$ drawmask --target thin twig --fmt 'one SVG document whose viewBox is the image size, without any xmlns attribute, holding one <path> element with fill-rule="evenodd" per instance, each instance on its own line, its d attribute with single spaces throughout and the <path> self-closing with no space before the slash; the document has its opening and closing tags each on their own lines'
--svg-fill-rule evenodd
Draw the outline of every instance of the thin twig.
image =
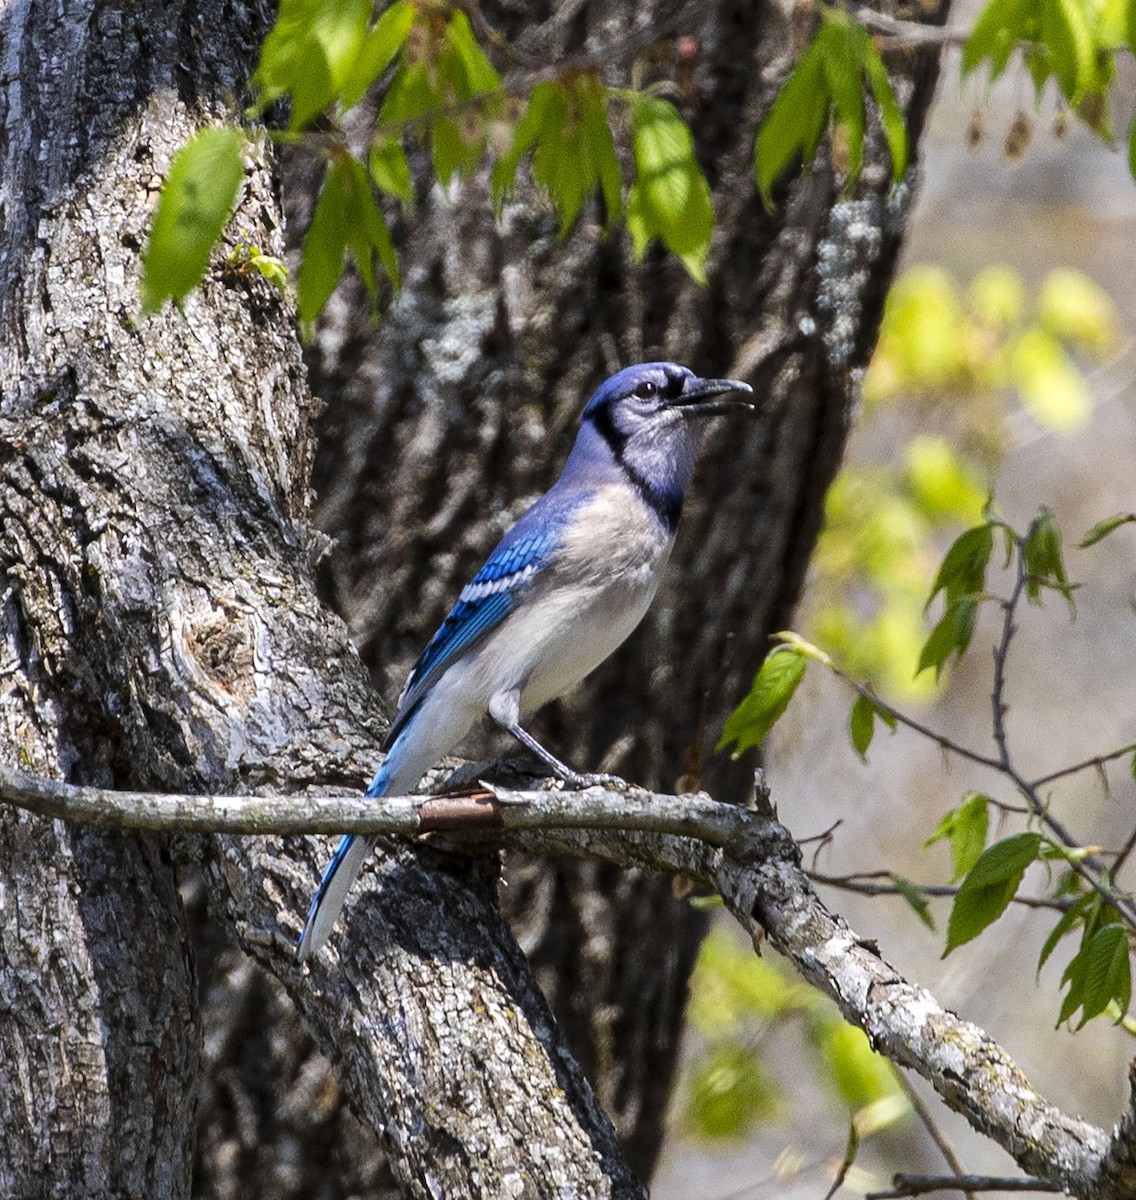
<svg viewBox="0 0 1136 1200">
<path fill-rule="evenodd" d="M 1136 830 L 1135 828 L 1128 838 L 1125 844 L 1119 853 L 1112 867 L 1112 873 L 1113 879 L 1117 875 L 1136 846 Z"/>
<path fill-rule="evenodd" d="M 871 897 L 884 896 L 903 896 L 903 891 L 895 883 L 870 882 L 876 879 L 891 879 L 892 873 L 885 871 L 855 873 L 843 876 L 830 876 L 808 869 L 807 874 L 813 882 L 834 887 L 838 889 Z M 1046 909 L 1063 912 L 1072 906 L 1072 900 L 1014 895 L 1012 902 L 1031 909 Z M 911 889 L 931 898 L 954 897 L 960 890 L 958 886 L 923 884 L 906 881 Z"/>
<path fill-rule="evenodd" d="M 955 741 L 911 717 L 881 698 L 869 687 L 856 681 L 835 664 L 828 664 L 833 673 L 857 693 L 872 703 L 875 708 L 892 718 L 899 724 L 927 738 L 945 750 L 978 765 L 1001 770 L 1002 764 L 999 758 L 976 751 Z"/>
<path fill-rule="evenodd" d="M 1102 767 L 1109 762 L 1126 755 L 1136 753 L 1136 743 L 1131 743 L 1114 751 L 1093 757 L 1034 779 L 1030 784 L 1031 788 L 1037 789 L 1045 785 L 1088 769 Z"/>
<path fill-rule="evenodd" d="M 1049 1180 L 1027 1177 L 1001 1177 L 980 1175 L 930 1176 L 897 1174 L 893 1179 L 893 1187 L 891 1191 L 869 1193 L 864 1200 L 895 1200 L 899 1198 L 916 1196 L 940 1190 L 954 1190 L 968 1193 L 992 1191 L 1011 1192 L 1024 1192 L 1033 1191 L 1058 1192 L 1062 1190 L 1060 1186 Z"/>
<path fill-rule="evenodd" d="M 1015 619 L 1016 611 L 1030 579 L 1026 557 L 1026 545 L 1033 531 L 1033 525 L 1024 537 L 1015 535 L 1015 555 L 1016 569 L 1014 585 L 1009 596 L 1001 601 L 1003 616 L 1001 633 L 994 651 L 994 676 L 991 697 L 994 739 L 998 749 L 998 769 L 1012 781 L 1024 797 L 1034 817 L 1052 833 L 1067 849 L 1082 850 L 1082 846 L 1042 800 L 1036 786 L 1024 777 L 1014 763 L 1010 751 L 1006 720 L 1005 683 L 1009 651 L 1017 628 Z M 1093 854 L 1080 859 L 1068 858 L 1068 866 L 1094 890 L 1115 907 L 1121 919 L 1132 929 L 1136 929 L 1136 904 L 1121 895 L 1101 880 L 1106 868 Z"/>
<path fill-rule="evenodd" d="M 863 6 L 855 11 L 855 18 L 867 28 L 883 36 L 881 40 L 886 42 L 888 46 L 896 48 L 928 46 L 956 46 L 964 44 L 970 35 L 970 28 L 963 26 L 949 26 L 933 25 L 901 19 Z"/>
<path fill-rule="evenodd" d="M 894 1073 L 912 1108 L 939 1150 L 947 1164 L 956 1177 L 965 1177 L 966 1173 L 950 1141 L 935 1121 L 931 1113 L 905 1074 L 899 1070 Z M 974 1192 L 964 1189 L 968 1200 L 973 1200 Z"/>
</svg>

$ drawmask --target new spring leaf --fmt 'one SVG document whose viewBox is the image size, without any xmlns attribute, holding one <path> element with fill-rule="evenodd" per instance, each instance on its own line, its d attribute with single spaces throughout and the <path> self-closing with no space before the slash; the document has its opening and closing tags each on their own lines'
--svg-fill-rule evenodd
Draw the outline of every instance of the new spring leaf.
<svg viewBox="0 0 1136 1200">
<path fill-rule="evenodd" d="M 206 128 L 176 154 L 165 181 L 143 260 L 142 307 L 148 313 L 157 312 L 168 298 L 178 303 L 199 283 L 207 267 L 211 253 L 233 209 L 243 175 L 241 134 L 233 128 Z"/>
</svg>

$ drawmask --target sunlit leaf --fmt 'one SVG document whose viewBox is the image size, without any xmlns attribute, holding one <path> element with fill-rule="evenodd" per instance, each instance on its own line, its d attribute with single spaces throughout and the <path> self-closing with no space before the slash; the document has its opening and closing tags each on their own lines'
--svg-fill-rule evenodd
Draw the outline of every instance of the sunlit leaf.
<svg viewBox="0 0 1136 1200">
<path fill-rule="evenodd" d="M 960 520 L 971 524 L 980 520 L 988 489 L 975 471 L 945 438 L 920 435 L 910 441 L 904 451 L 904 465 L 906 480 L 922 510 L 932 518 Z"/>
<path fill-rule="evenodd" d="M 751 747 L 760 745 L 776 722 L 783 714 L 805 672 L 808 659 L 801 651 L 780 645 L 770 652 L 756 676 L 749 694 L 727 720 L 718 747 L 719 751 L 734 743 L 733 751 L 736 756 Z"/>
<path fill-rule="evenodd" d="M 1093 36 L 1086 17 L 1084 6 L 1075 0 L 1040 0 L 1040 37 L 1050 53 L 1054 72 L 1066 97 L 1074 104 L 1078 103 L 1093 82 L 1095 71 L 1095 49 Z"/>
<path fill-rule="evenodd" d="M 996 80 L 1003 72 L 1018 42 L 1031 39 L 1036 23 L 1036 0 L 993 0 L 982 11 L 964 45 L 962 59 L 962 72 L 964 76 L 970 73 L 983 61 L 989 61 L 991 81 Z"/>
<path fill-rule="evenodd" d="M 1066 269 L 1049 271 L 1042 284 L 1038 298 L 1038 314 L 1041 325 L 1061 340 L 1098 357 L 1103 357 L 1115 349 L 1118 339 L 1119 319 L 1115 305 L 1103 289 L 1082 272 Z"/>
<path fill-rule="evenodd" d="M 201 281 L 212 252 L 235 205 L 243 174 L 241 133 L 231 128 L 210 128 L 201 131 L 176 154 L 165 180 L 143 260 L 141 295 L 143 310 L 156 313 L 169 298 L 179 302 Z"/>
<path fill-rule="evenodd" d="M 862 75 L 862 61 L 858 52 L 861 43 L 852 35 L 852 27 L 848 21 L 831 19 L 825 22 L 817 36 L 816 43 L 820 50 L 828 91 L 831 98 L 835 120 L 846 128 L 848 152 L 846 173 L 850 181 L 857 179 L 862 168 L 866 120 Z"/>
<path fill-rule="evenodd" d="M 622 214 L 622 177 L 608 120 L 606 93 L 597 77 L 577 77 L 570 85 L 555 81 L 536 86 L 507 151 L 495 164 L 492 176 L 493 200 L 498 210 L 506 194 L 513 188 L 518 163 L 531 149 L 533 180 L 546 189 L 560 217 L 561 234 L 566 233 L 576 219 L 584 202 L 599 185 L 603 193 L 609 224 Z"/>
<path fill-rule="evenodd" d="M 948 924 L 947 940 L 944 957 L 954 949 L 976 937 L 1003 913 L 1017 892 L 1027 867 L 1037 859 L 1041 844 L 1040 834 L 1027 832 L 1012 836 L 995 843 L 985 850 L 965 878 L 954 900 Z"/>
<path fill-rule="evenodd" d="M 713 213 L 709 187 L 695 157 L 692 133 L 673 105 L 660 97 L 645 94 L 632 100 L 632 134 L 636 173 L 629 197 L 626 219 L 636 257 L 642 257 L 651 241 L 658 238 L 681 260 L 692 278 L 705 284 L 705 261 L 710 247 Z"/>
<path fill-rule="evenodd" d="M 704 1137 L 718 1139 L 736 1137 L 746 1132 L 758 1119 L 768 1116 L 777 1104 L 777 1089 L 773 1081 L 767 1077 L 759 1059 L 748 1047 L 732 1041 L 714 1046 L 695 1068 L 690 1083 L 688 1114 L 694 1129 Z"/>
<path fill-rule="evenodd" d="M 343 83 L 342 102 L 346 108 L 353 107 L 388 67 L 405 42 L 414 21 L 415 5 L 409 0 L 396 0 L 380 16 L 374 28 L 368 32 Z"/>
<path fill-rule="evenodd" d="M 830 98 L 824 83 L 825 73 L 821 49 L 815 40 L 806 50 L 776 98 L 766 118 L 761 124 L 755 143 L 755 170 L 758 189 L 766 208 L 772 210 L 772 186 L 796 155 L 800 154 L 806 165 L 810 163 L 828 121 Z"/>
<path fill-rule="evenodd" d="M 291 129 L 301 129 L 316 115 L 329 105 L 350 77 L 363 41 L 371 11 L 371 0 L 282 0 L 276 22 L 263 43 L 259 63 L 253 78 L 260 107 L 283 95 L 290 95 L 292 104 Z"/>
<path fill-rule="evenodd" d="M 414 199 L 413 184 L 407 159 L 400 139 L 393 135 L 376 137 L 369 151 L 369 165 L 372 179 L 380 190 L 396 197 L 408 206 Z"/>
<path fill-rule="evenodd" d="M 302 255 L 297 274 L 297 308 L 301 321 L 312 321 L 322 310 L 344 271 L 350 209 L 347 188 L 350 178 L 333 164 L 328 168 L 303 245 Z"/>
<path fill-rule="evenodd" d="M 881 124 L 891 157 L 893 179 L 899 181 L 906 173 L 908 157 L 906 126 L 886 69 L 873 40 L 865 34 L 863 38 L 865 70 L 879 109 Z"/>
<path fill-rule="evenodd" d="M 956 881 L 969 873 L 985 850 L 989 824 L 988 808 L 990 801 L 985 794 L 971 792 L 961 804 L 947 813 L 940 822 L 933 834 L 923 843 L 926 848 L 941 840 L 948 840 L 950 848 L 953 872 L 952 879 Z"/>
<path fill-rule="evenodd" d="M 894 1071 L 886 1059 L 873 1050 L 864 1031 L 849 1024 L 838 1016 L 826 1011 L 813 1017 L 807 1024 L 810 1039 L 817 1045 L 830 1070 L 830 1078 L 842 1100 L 856 1110 L 884 1098 L 901 1094 Z"/>
</svg>

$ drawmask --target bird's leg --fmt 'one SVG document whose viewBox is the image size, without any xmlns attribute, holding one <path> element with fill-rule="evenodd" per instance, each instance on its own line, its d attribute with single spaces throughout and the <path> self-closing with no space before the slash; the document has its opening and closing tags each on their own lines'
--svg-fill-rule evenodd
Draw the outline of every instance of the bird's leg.
<svg viewBox="0 0 1136 1200">
<path fill-rule="evenodd" d="M 556 775 L 574 788 L 586 788 L 596 786 L 615 786 L 626 789 L 627 782 L 616 776 L 604 773 L 592 773 L 582 774 L 572 769 L 549 751 L 533 736 L 519 725 L 519 695 L 516 691 L 493 697 L 489 705 L 489 714 L 499 724 L 509 732 L 524 746 L 539 757 Z"/>
</svg>

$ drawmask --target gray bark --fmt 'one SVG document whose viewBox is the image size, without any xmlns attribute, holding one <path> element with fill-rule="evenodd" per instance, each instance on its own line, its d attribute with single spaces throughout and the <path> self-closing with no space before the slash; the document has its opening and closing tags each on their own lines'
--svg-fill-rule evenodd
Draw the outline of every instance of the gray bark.
<svg viewBox="0 0 1136 1200">
<path fill-rule="evenodd" d="M 315 831 L 337 826 L 354 832 L 434 836 L 431 845 L 438 851 L 515 845 L 538 853 L 565 852 L 615 864 L 682 873 L 720 896 L 759 950 L 766 936 L 805 977 L 830 996 L 892 1062 L 913 1069 L 935 1086 L 945 1102 L 1014 1157 L 1028 1175 L 1009 1181 L 1008 1190 L 1061 1190 L 1088 1200 L 1128 1200 L 1136 1188 L 1136 1063 L 1132 1064 L 1133 1095 L 1128 1109 L 1112 1134 L 1059 1110 L 1036 1092 L 1006 1051 L 978 1027 L 941 1007 L 934 997 L 891 967 L 874 942 L 863 940 L 820 901 L 800 863 L 802 850 L 776 821 L 768 793 L 760 792 L 746 809 L 699 795 L 667 796 L 636 789 L 579 792 L 519 791 L 492 786 L 480 794 L 369 798 L 310 795 L 301 814 L 290 799 L 176 796 L 76 787 L 35 778 L 0 766 L 0 800 L 35 812 L 112 828 L 179 829 L 215 828 L 249 833 Z M 450 948 L 445 937 L 420 932 L 429 914 L 392 911 L 388 926 L 400 931 L 399 946 L 429 944 L 431 956 Z M 364 1022 L 336 1026 L 335 1043 L 349 1064 L 370 1034 Z M 960 1177 L 949 1184 L 957 1190 L 1006 1190 L 994 1183 L 973 1183 Z M 361 1095 L 373 1095 L 384 1087 L 382 1077 L 358 1080 Z M 501 1045 L 477 1046 L 477 1056 L 500 1061 Z M 926 1176 L 908 1193 L 897 1175 L 897 1195 L 928 1191 Z M 279 872 L 281 864 L 262 859 L 256 869 Z M 429 1077 L 438 1064 L 428 1057 L 419 1078 Z M 488 957 L 485 942 L 469 950 Z"/>
<path fill-rule="evenodd" d="M 319 540 L 306 525 L 312 407 L 289 311 L 265 282 L 214 272 L 184 309 L 138 325 L 137 287 L 151 183 L 200 120 L 229 116 L 266 21 L 260 10 L 203 5 L 122 7 L 74 3 L 59 10 L 35 4 L 10 9 L 5 27 L 5 219 L 0 257 L 3 490 L 0 494 L 4 758 L 71 781 L 203 791 L 362 780 L 375 758 L 380 725 L 366 678 L 339 622 L 318 604 L 309 569 Z M 384 857 L 370 905 L 357 913 L 354 961 L 301 978 L 290 965 L 280 921 L 293 937 L 325 847 L 304 842 L 263 868 L 255 843 L 215 840 L 172 847 L 202 857 L 215 906 L 248 947 L 269 944 L 302 1014 L 330 1052 L 344 1023 L 367 1024 L 369 1062 L 357 1051 L 344 1074 L 366 1121 L 383 1132 L 402 1188 L 426 1196 L 440 1179 L 454 1196 L 474 1187 L 502 1196 L 522 1168 L 531 1194 L 639 1195 L 610 1130 L 495 912 L 485 867 L 459 861 L 444 870 L 404 849 Z M 0 948 L 4 1078 L 0 1157 L 9 1195 L 187 1195 L 200 1020 L 169 845 L 128 836 L 79 831 L 5 813 L 3 820 L 4 935 Z M 234 227 L 278 251 L 282 220 L 265 163 L 251 162 Z M 491 1089 L 469 1047 L 495 1047 L 492 1103 L 470 1108 L 465 1099 Z M 431 1092 L 411 1066 L 425 1053 L 446 1078 Z M 409 931 L 398 922 L 427 907 L 432 919 Z M 385 1021 L 396 999 L 404 1021 Z"/>
<path fill-rule="evenodd" d="M 641 359 L 674 358 L 708 374 L 741 374 L 753 382 L 762 408 L 758 421 L 722 421 L 706 447 L 668 579 L 642 628 L 583 687 L 536 718 L 535 733 L 578 769 L 608 769 L 653 789 L 702 786 L 725 798 L 745 795 L 754 762 L 712 754 L 724 717 L 745 693 L 771 633 L 789 623 L 852 412 L 858 373 L 868 358 L 901 238 L 909 188 L 889 194 L 886 160 L 876 145 L 856 197 L 842 200 L 823 153 L 808 179 L 785 190 L 777 213 L 767 214 L 754 194 L 752 132 L 793 59 L 792 6 L 775 4 L 590 1 L 572 23 L 530 21 L 518 5 L 482 8 L 524 47 L 539 44 L 548 58 L 603 52 L 633 29 L 696 35 L 699 46 L 694 88 L 680 105 L 694 131 L 720 220 L 704 290 L 658 251 L 633 263 L 626 238 L 603 238 L 595 213 L 563 241 L 548 207 L 523 189 L 496 224 L 482 176 L 461 185 L 449 203 L 423 176 L 413 216 L 397 220 L 405 284 L 376 327 L 359 285 L 341 287 L 309 354 L 315 389 L 326 399 L 316 463 L 317 521 L 336 541 L 322 574 L 327 596 L 345 617 L 380 694 L 393 702 L 415 657 L 499 534 L 556 475 L 568 451 L 583 398 L 610 369 Z M 581 1062 L 613 1117 L 636 1171 L 649 1177 L 660 1145 L 688 978 L 707 919 L 673 894 L 670 880 L 604 865 L 528 860 L 510 856 L 501 902 Z M 892 62 L 916 147 L 938 68 L 933 50 Z M 286 175 L 293 238 L 299 240 L 312 199 L 312 176 L 298 165 Z M 625 83 L 627 63 L 614 59 L 608 81 Z"/>
<path fill-rule="evenodd" d="M 157 176 L 200 122 L 234 116 L 267 16 L 256 6 L 70 3 L 10 5 L 3 25 L 3 223 L 0 227 L 0 688 L 0 755 L 50 777 L 115 786 L 201 791 L 360 784 L 373 766 L 381 719 L 344 628 L 319 605 L 310 573 L 321 543 L 306 523 L 314 414 L 287 308 L 265 282 L 215 270 L 184 310 L 138 323 L 138 262 Z M 701 63 L 688 109 L 721 220 L 705 293 L 658 253 L 635 265 L 589 221 L 562 244 L 539 206 L 514 204 L 498 233 L 476 179 L 448 206 L 426 192 L 402 235 L 407 285 L 375 333 L 349 301 L 320 338 L 317 377 L 331 404 L 323 425 L 320 523 L 347 539 L 328 581 L 387 697 L 465 574 L 561 461 L 584 393 L 616 362 L 658 354 L 749 377 L 766 396 L 760 422 L 715 436 L 657 615 L 583 694 L 549 715 L 543 732 L 567 757 L 655 782 L 693 775 L 736 797 L 748 767 L 703 762 L 712 733 L 795 598 L 898 246 L 903 211 L 874 149 L 857 199 L 840 202 L 825 162 L 787 188 L 773 217 L 753 200 L 747 133 L 789 63 L 788 19 L 775 5 L 658 6 L 659 31 L 700 31 Z M 257 843 L 88 832 L 6 813 L 1 818 L 0 1063 L 0 1186 L 15 1195 L 187 1195 L 202 1018 L 172 857 L 199 859 L 221 924 L 281 981 L 369 1125 L 383 1130 L 395 1177 L 407 1194 L 505 1195 L 518 1179 L 522 1194 L 639 1194 L 611 1131 L 494 906 L 494 863 L 392 848 L 376 865 L 338 943 L 339 961 L 297 976 L 285 950 L 328 844 L 297 840 L 284 860 Z M 526 947 L 642 1170 L 654 1160 L 685 982 L 701 924 L 662 882 L 564 866 L 523 890 Z M 283 1028 L 254 1068 L 235 1054 L 258 993 L 280 1006 L 280 988 L 237 968 L 230 950 L 203 955 L 209 1005 L 245 1004 L 206 1019 L 211 1069 L 198 1190 L 213 1195 L 287 1177 L 286 1146 L 252 1155 L 259 1133 L 294 1137 L 313 1166 L 294 1189 L 324 1195 L 337 1117 L 265 1119 L 284 1082 L 317 1079 L 319 1065 L 297 1028 Z M 283 219 L 266 160 L 250 162 L 235 228 L 279 252 Z M 543 54 L 600 43 L 632 10 L 596 4 L 571 23 L 549 22 Z M 919 56 L 897 65 L 916 138 L 935 65 Z M 346 1175 L 378 1187 L 380 1167 L 353 1160 Z M 490 13 L 511 33 L 524 33 L 523 11 Z"/>
</svg>

